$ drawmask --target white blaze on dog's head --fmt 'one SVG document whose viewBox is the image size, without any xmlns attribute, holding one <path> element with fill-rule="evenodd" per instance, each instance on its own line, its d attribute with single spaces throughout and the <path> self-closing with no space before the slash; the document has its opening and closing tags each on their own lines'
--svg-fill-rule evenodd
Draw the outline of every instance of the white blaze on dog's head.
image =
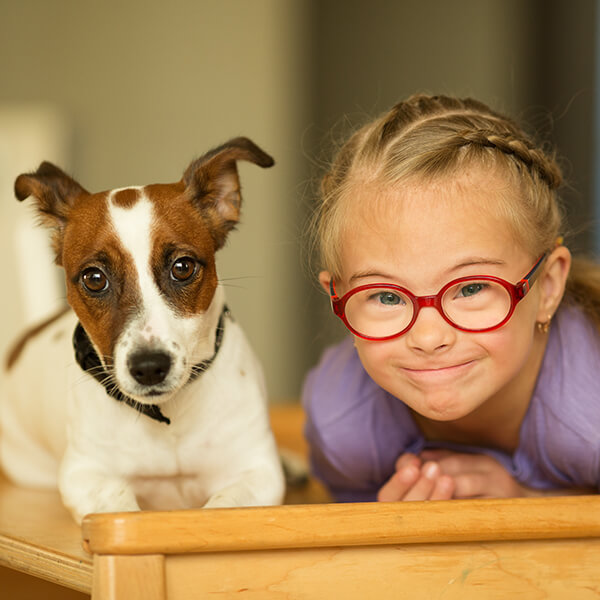
<svg viewBox="0 0 600 600">
<path fill-rule="evenodd" d="M 57 263 L 65 268 L 68 299 L 106 367 L 121 391 L 139 401 L 154 404 L 165 400 L 188 381 L 194 364 L 210 357 L 214 350 L 215 329 L 224 300 L 219 290 L 214 257 L 239 219 L 241 198 L 236 160 L 247 160 L 264 167 L 272 166 L 274 160 L 245 138 L 236 138 L 191 163 L 180 182 L 172 184 L 158 184 L 91 194 L 55 166 L 44 162 L 36 172 L 19 176 L 14 186 L 19 200 L 34 195 L 42 222 L 51 228 Z"/>
<path fill-rule="evenodd" d="M 156 401 L 156 396 L 172 394 L 188 381 L 194 364 L 210 357 L 214 351 L 215 328 L 223 305 L 223 297 L 214 298 L 217 287 L 214 240 L 201 216 L 183 192 L 173 194 L 173 186 L 154 185 L 147 188 L 132 188 L 110 192 L 108 196 L 109 221 L 126 258 L 127 272 L 116 278 L 130 289 L 133 305 L 126 308 L 130 316 L 117 338 L 112 355 L 115 377 L 123 392 L 139 401 Z"/>
</svg>

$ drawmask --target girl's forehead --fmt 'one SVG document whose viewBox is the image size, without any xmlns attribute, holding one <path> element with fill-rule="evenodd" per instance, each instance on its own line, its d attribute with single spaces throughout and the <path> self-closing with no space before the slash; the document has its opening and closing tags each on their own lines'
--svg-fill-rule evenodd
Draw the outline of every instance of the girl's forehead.
<svg viewBox="0 0 600 600">
<path fill-rule="evenodd" d="M 507 195 L 516 193 L 504 180 L 495 183 L 488 172 L 486 178 L 475 173 L 457 178 L 446 178 L 431 182 L 415 180 L 390 189 L 364 188 L 352 197 L 342 242 L 341 265 L 344 275 L 355 270 L 376 268 L 376 264 L 396 266 L 400 269 L 432 273 L 449 269 L 455 264 L 475 258 L 503 261 L 507 259 L 528 261 L 528 256 L 515 234 L 505 210 Z"/>
<path fill-rule="evenodd" d="M 419 215 L 434 214 L 449 210 L 459 221 L 465 212 L 476 212 L 483 217 L 494 220 L 499 217 L 499 208 L 517 200 L 520 191 L 508 178 L 494 170 L 474 167 L 459 174 L 433 178 L 415 177 L 390 185 L 374 181 L 364 185 L 357 183 L 353 186 L 349 195 L 349 210 L 358 212 L 357 217 L 378 217 L 384 220 L 392 218 L 419 218 Z"/>
</svg>

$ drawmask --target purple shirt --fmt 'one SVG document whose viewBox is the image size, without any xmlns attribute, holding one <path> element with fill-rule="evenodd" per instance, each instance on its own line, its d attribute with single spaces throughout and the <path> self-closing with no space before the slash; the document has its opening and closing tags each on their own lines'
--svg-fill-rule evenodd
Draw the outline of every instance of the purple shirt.
<svg viewBox="0 0 600 600">
<path fill-rule="evenodd" d="M 600 488 L 600 336 L 592 323 L 576 308 L 562 306 L 553 321 L 545 354 L 533 396 L 521 426 L 519 445 L 512 456 L 496 449 L 426 441 L 405 404 L 377 385 L 364 370 L 350 338 L 326 350 L 319 364 L 308 374 L 303 391 L 303 401 L 307 417 L 305 433 L 311 449 L 311 465 L 313 472 L 328 488 L 338 501 L 374 501 L 378 490 L 393 473 L 396 459 L 404 452 L 420 453 L 424 448 L 446 448 L 463 452 L 483 453 L 493 456 L 523 485 L 543 490 L 573 487 Z"/>
</svg>

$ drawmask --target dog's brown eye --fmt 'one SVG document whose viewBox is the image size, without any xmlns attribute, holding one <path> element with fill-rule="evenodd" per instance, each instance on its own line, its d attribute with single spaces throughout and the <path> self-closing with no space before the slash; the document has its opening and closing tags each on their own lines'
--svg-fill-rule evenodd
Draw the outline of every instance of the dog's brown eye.
<svg viewBox="0 0 600 600">
<path fill-rule="evenodd" d="M 183 257 L 176 260 L 171 267 L 171 277 L 175 280 L 181 282 L 186 281 L 192 277 L 196 270 L 196 261 L 189 257 Z"/>
<path fill-rule="evenodd" d="M 92 293 L 98 293 L 104 291 L 108 288 L 108 279 L 104 273 L 98 268 L 88 268 L 82 273 L 81 280 L 85 288 Z"/>
</svg>

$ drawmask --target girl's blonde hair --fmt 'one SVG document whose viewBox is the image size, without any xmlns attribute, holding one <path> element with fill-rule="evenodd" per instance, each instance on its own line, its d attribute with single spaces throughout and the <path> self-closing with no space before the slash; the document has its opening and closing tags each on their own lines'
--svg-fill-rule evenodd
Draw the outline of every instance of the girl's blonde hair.
<svg viewBox="0 0 600 600">
<path fill-rule="evenodd" d="M 347 225 L 347 210 L 350 197 L 362 186 L 372 185 L 379 189 L 394 188 L 409 180 L 430 181 L 477 166 L 503 173 L 520 194 L 502 194 L 501 205 L 493 208 L 505 217 L 515 236 L 534 257 L 552 249 L 564 231 L 564 219 L 557 192 L 562 182 L 562 174 L 553 154 L 540 147 L 512 120 L 494 111 L 480 101 L 442 96 L 414 95 L 354 133 L 342 147 L 321 182 L 320 202 L 314 217 L 313 229 L 322 267 L 335 275 L 340 275 L 340 242 Z M 587 260 L 575 258 L 568 278 L 566 299 L 581 304 L 600 329 L 600 266 Z"/>
</svg>

